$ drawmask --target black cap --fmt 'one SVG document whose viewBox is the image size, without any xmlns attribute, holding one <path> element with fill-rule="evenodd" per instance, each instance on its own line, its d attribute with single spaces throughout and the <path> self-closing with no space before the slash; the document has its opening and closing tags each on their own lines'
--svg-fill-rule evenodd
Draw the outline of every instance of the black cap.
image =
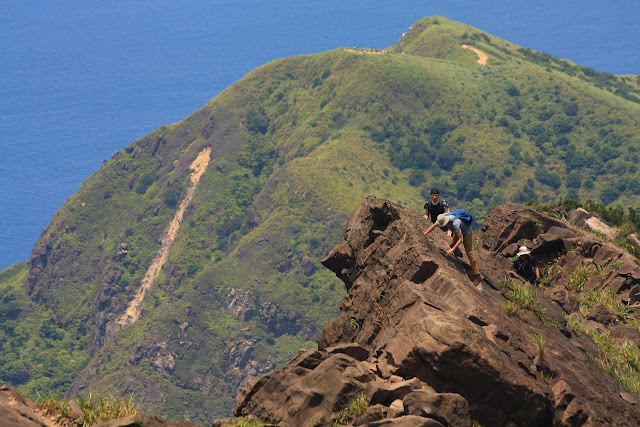
<svg viewBox="0 0 640 427">
<path fill-rule="evenodd" d="M 440 192 L 438 188 L 432 188 L 430 193 L 433 194 L 440 194 Z"/>
</svg>

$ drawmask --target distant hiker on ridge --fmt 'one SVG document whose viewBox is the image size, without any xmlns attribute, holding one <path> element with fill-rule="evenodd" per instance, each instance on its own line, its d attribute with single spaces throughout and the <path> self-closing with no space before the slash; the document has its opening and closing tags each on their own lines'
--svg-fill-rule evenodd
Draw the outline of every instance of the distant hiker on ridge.
<svg viewBox="0 0 640 427">
<path fill-rule="evenodd" d="M 431 223 L 436 223 L 438 215 L 450 212 L 448 203 L 444 199 L 440 199 L 440 192 L 438 188 L 431 188 L 430 199 L 426 202 L 424 206 L 425 212 L 424 219 L 431 219 Z M 451 236 L 451 231 L 445 227 L 440 229 L 448 233 L 446 234 Z"/>
<path fill-rule="evenodd" d="M 473 219 L 469 213 L 463 209 L 458 209 L 453 212 L 441 214 L 437 216 L 437 222 L 431 225 L 424 233 L 425 235 L 431 232 L 436 226 L 445 227 L 453 233 L 452 239 L 450 245 L 451 249 L 446 252 L 447 257 L 453 254 L 462 258 L 462 253 L 459 247 L 462 243 L 466 252 L 471 267 L 474 285 L 478 285 L 483 279 L 479 271 L 476 258 L 473 249 L 472 228 L 471 223 Z"/>
<path fill-rule="evenodd" d="M 514 272 L 516 273 L 532 284 L 538 284 L 540 281 L 540 273 L 537 265 L 537 261 L 530 255 L 531 251 L 525 246 L 521 246 L 517 254 L 517 259 L 513 262 Z"/>
</svg>

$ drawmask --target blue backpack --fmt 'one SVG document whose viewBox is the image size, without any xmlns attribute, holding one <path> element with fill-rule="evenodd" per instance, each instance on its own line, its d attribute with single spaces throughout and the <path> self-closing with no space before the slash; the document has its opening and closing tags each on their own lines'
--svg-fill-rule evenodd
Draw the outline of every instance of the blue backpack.
<svg viewBox="0 0 640 427">
<path fill-rule="evenodd" d="M 473 222 L 473 218 L 471 214 L 467 211 L 464 209 L 457 209 L 450 213 L 450 215 L 452 215 L 454 219 L 459 219 L 467 224 L 471 224 Z"/>
</svg>

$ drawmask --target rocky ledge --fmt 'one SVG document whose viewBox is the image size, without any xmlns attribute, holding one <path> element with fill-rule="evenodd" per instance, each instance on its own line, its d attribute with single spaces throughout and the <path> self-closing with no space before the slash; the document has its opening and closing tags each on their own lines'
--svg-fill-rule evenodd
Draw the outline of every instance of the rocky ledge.
<svg viewBox="0 0 640 427">
<path fill-rule="evenodd" d="M 601 307 L 582 314 L 577 297 L 591 290 L 613 292 L 627 307 L 640 300 L 640 265 L 637 259 L 596 236 L 573 227 L 568 222 L 515 203 L 494 208 L 475 237 L 478 241 L 477 256 L 485 281 L 476 288 L 469 279 L 467 259 L 444 256 L 449 242 L 443 233 L 422 234 L 428 225 L 419 213 L 379 198 L 365 197 L 349 219 L 344 241 L 322 263 L 343 280 L 348 291 L 340 306 L 341 315 L 331 320 L 318 339 L 318 349 L 302 352 L 281 369 L 248 382 L 235 401 L 234 415 L 254 417 L 266 423 L 289 426 L 322 426 L 334 424 L 401 426 L 469 426 L 473 423 L 487 426 L 598 425 L 637 426 L 640 418 L 640 399 L 601 368 L 602 354 L 588 330 L 639 343 L 637 330 L 618 326 L 616 315 Z M 523 243 L 533 249 L 534 256 L 545 266 L 543 284 L 539 289 L 507 277 L 511 258 Z M 512 311 L 515 288 L 534 297 L 535 305 Z M 573 273 L 581 270 L 595 272 L 573 289 Z M 362 400 L 364 409 L 352 414 L 349 407 Z"/>
</svg>

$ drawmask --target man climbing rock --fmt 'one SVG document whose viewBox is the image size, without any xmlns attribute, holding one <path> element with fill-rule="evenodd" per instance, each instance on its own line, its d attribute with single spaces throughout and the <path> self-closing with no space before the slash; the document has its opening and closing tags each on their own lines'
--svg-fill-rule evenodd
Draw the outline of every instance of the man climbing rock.
<svg viewBox="0 0 640 427">
<path fill-rule="evenodd" d="M 445 213 L 437 216 L 437 221 L 428 228 L 424 233 L 426 235 L 432 231 L 437 226 L 447 229 L 452 232 L 452 239 L 450 245 L 450 249 L 446 253 L 447 256 L 454 254 L 461 257 L 462 253 L 459 247 L 462 243 L 469 261 L 472 272 L 473 284 L 477 285 L 481 282 L 483 278 L 480 273 L 475 255 L 473 251 L 473 245 L 471 220 L 465 221 L 462 216 L 458 216 L 456 213 L 464 210 L 457 210 L 452 213 Z"/>
<path fill-rule="evenodd" d="M 424 206 L 425 212 L 424 219 L 431 219 L 431 223 L 436 223 L 438 215 L 450 212 L 448 203 L 443 199 L 440 198 L 440 192 L 438 188 L 432 188 L 430 194 L 430 199 L 426 202 Z M 448 236 L 452 233 L 446 228 L 442 228 L 443 231 L 447 232 Z"/>
</svg>

